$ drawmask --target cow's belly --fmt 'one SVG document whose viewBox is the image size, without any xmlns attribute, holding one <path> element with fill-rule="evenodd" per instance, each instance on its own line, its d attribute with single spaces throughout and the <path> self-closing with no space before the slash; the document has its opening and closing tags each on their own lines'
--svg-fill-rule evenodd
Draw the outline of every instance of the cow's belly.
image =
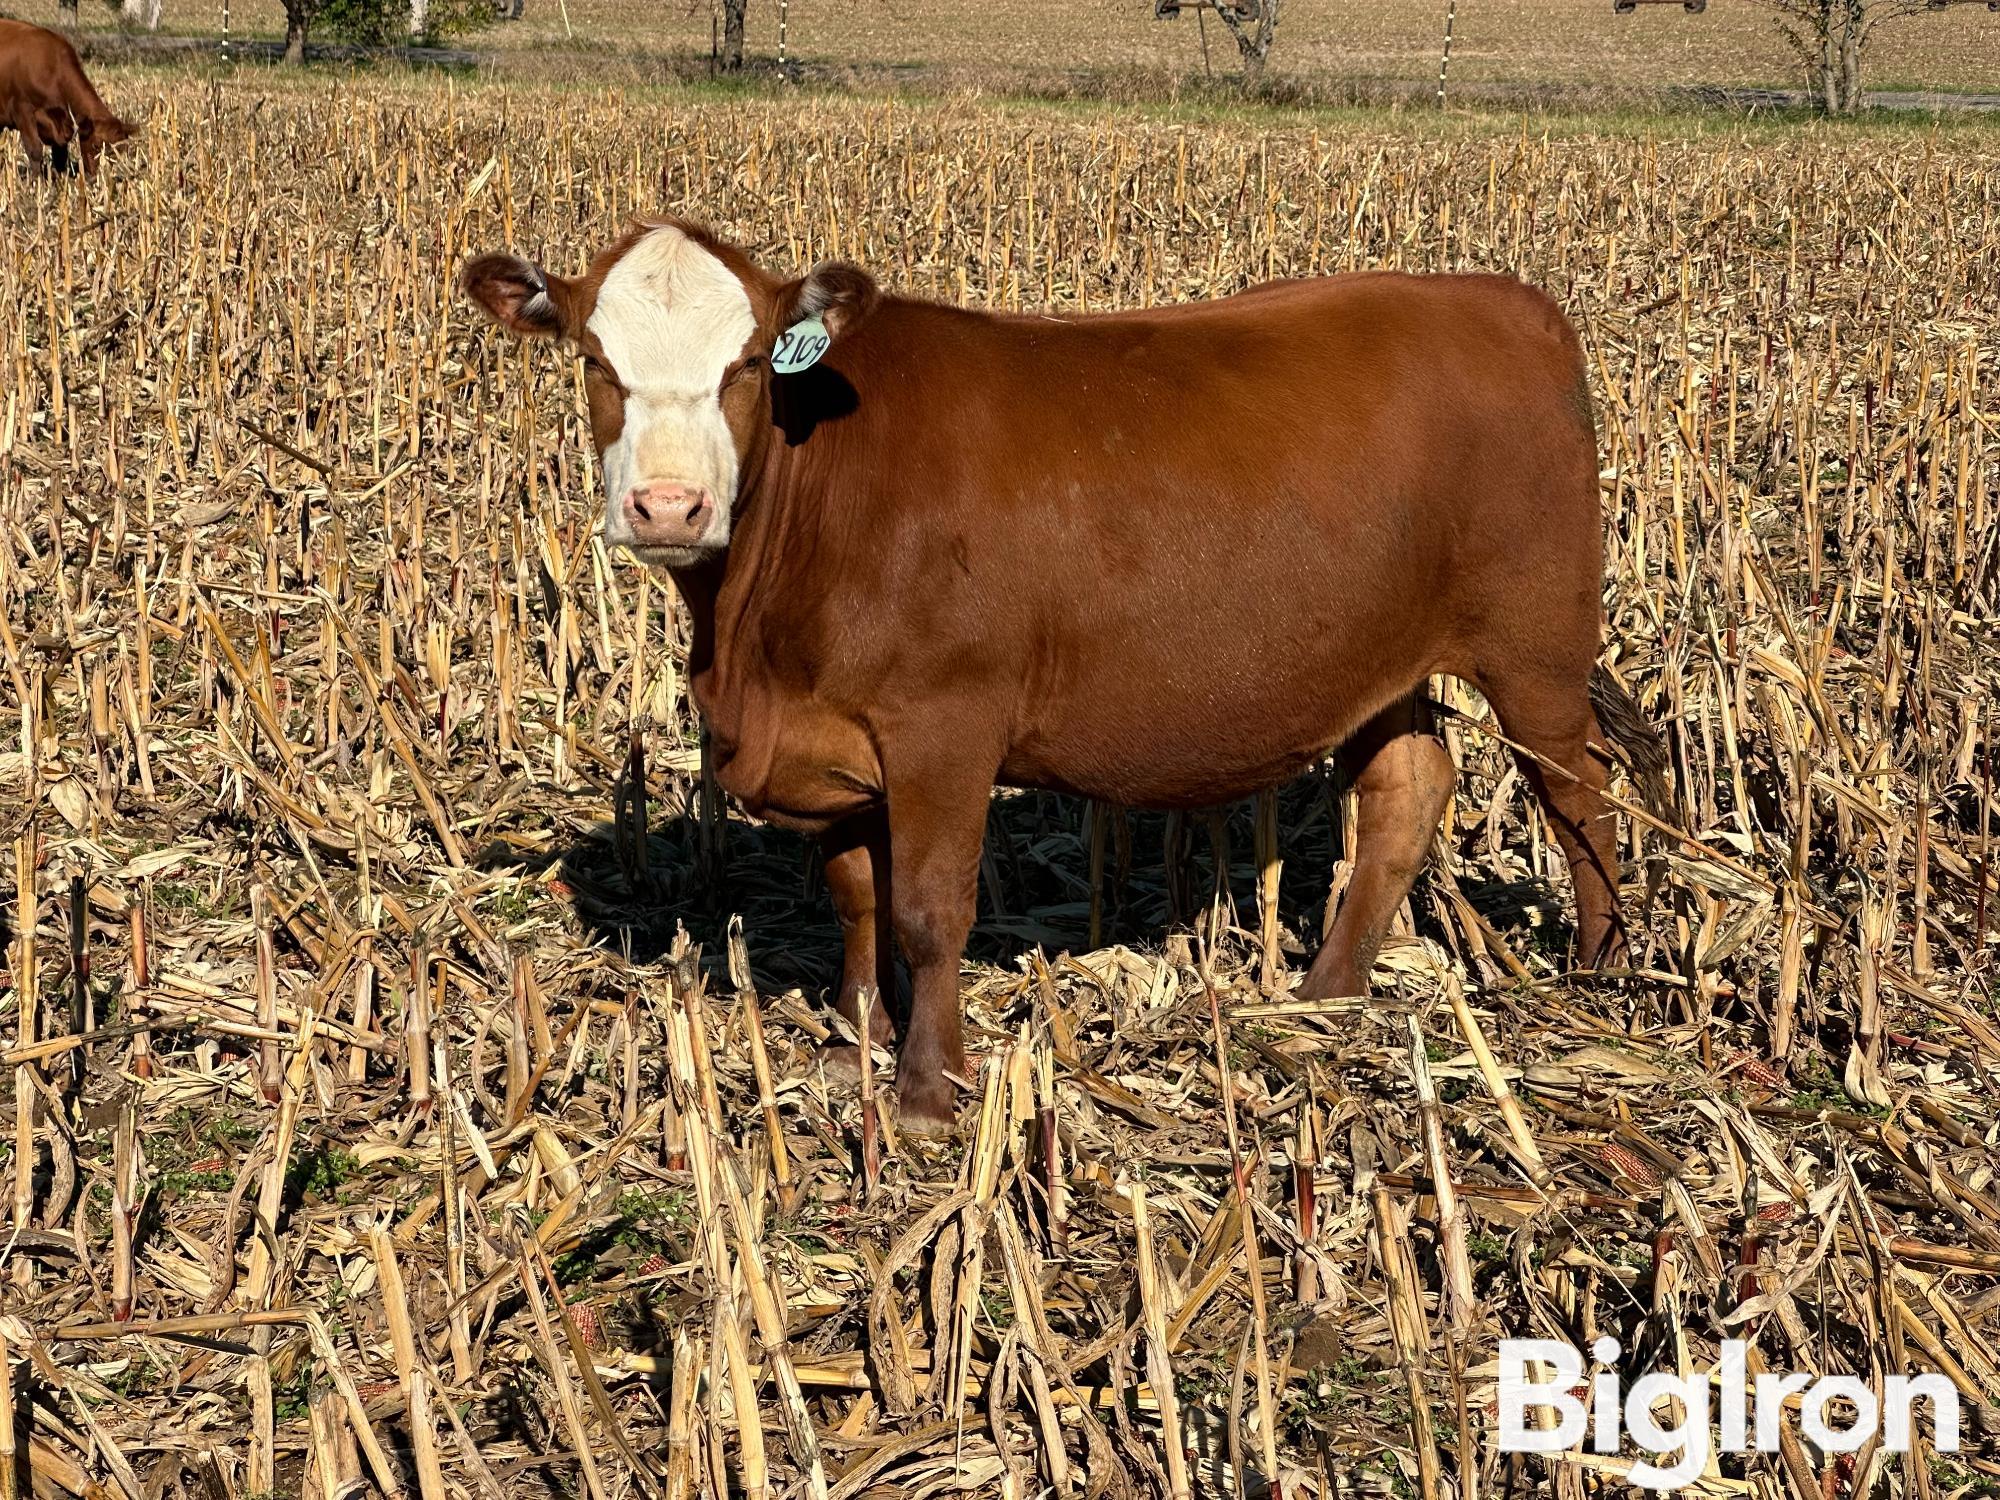
<svg viewBox="0 0 2000 1500">
<path fill-rule="evenodd" d="M 1359 649 L 1354 642 L 1291 636 L 1262 641 L 1222 636 L 1220 649 L 1204 650 L 1197 640 L 1159 642 L 1171 650 L 1093 650 L 1078 642 L 1030 711 L 1001 771 L 1004 783 L 1066 791 L 1132 807 L 1187 809 L 1229 802 L 1286 782 L 1346 741 L 1376 713 L 1422 685 L 1430 672 L 1449 669 L 1436 634 L 1416 623 L 1397 639 L 1375 636 Z"/>
<path fill-rule="evenodd" d="M 1200 809 L 1238 800 L 1282 784 L 1305 771 L 1346 736 L 1337 732 L 1318 737 L 1304 748 L 1290 747 L 1254 758 L 1241 755 L 1193 759 L 1169 755 L 1143 758 L 1120 755 L 1084 756 L 1073 754 L 1047 756 L 1031 750 L 1011 756 L 999 775 L 1001 785 L 1056 791 L 1128 807 L 1168 810 Z"/>
<path fill-rule="evenodd" d="M 1060 791 L 1125 806 L 1170 810 L 1208 807 L 1237 800 L 1284 783 L 1304 771 L 1352 735 L 1383 703 L 1369 702 L 1357 712 L 1327 712 L 1288 735 L 1259 734 L 1253 742 L 1203 726 L 1190 735 L 1130 732 L 1118 726 L 1070 725 L 1064 732 L 1022 746 L 1010 755 L 999 777 L 1003 784 Z"/>
</svg>

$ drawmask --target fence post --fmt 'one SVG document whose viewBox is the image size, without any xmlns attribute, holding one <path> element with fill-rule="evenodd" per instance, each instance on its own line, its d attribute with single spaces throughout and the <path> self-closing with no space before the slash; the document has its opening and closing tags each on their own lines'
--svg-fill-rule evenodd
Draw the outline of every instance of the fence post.
<svg viewBox="0 0 2000 1500">
<path fill-rule="evenodd" d="M 1443 47 L 1436 100 L 1441 108 L 1444 104 L 1446 99 L 1446 82 L 1452 39 L 1456 0 L 1448 0 Z"/>
</svg>

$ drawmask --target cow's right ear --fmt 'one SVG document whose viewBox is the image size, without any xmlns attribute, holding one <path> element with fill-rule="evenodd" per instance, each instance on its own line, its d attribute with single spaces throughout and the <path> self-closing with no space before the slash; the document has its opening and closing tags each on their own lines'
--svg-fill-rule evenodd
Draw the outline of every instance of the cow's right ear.
<svg viewBox="0 0 2000 1500">
<path fill-rule="evenodd" d="M 567 331 L 568 284 L 520 256 L 495 253 L 478 257 L 466 265 L 460 281 L 465 292 L 493 321 L 515 333 L 531 337 L 557 337 Z"/>
</svg>

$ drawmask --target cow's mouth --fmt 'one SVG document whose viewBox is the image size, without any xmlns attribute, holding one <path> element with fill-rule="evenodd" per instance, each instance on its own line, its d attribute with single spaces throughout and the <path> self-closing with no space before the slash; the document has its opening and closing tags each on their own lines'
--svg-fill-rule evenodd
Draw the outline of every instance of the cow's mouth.
<svg viewBox="0 0 2000 1500">
<path fill-rule="evenodd" d="M 677 569 L 694 567 L 716 556 L 723 548 L 709 545 L 677 546 L 653 545 L 629 542 L 619 543 L 638 563 L 657 569 Z"/>
</svg>

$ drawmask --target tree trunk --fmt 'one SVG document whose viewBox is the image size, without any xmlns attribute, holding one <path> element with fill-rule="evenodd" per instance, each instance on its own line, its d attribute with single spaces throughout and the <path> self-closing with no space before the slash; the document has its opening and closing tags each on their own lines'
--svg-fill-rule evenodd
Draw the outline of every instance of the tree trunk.
<svg viewBox="0 0 2000 1500">
<path fill-rule="evenodd" d="M 427 20 L 429 0 L 411 0 L 409 18 L 409 32 L 411 43 L 420 43 L 425 39 L 427 32 Z"/>
<path fill-rule="evenodd" d="M 59 22 L 66 30 L 75 31 L 78 27 L 78 11 L 77 0 L 59 0 Z"/>
<path fill-rule="evenodd" d="M 1916 0 L 1765 0 L 1768 5 L 1779 11 L 1778 30 L 1803 65 L 1812 105 L 1827 116 L 1851 115 L 1864 109 L 1863 62 L 1867 42 L 1875 22 L 1914 13 Z"/>
<path fill-rule="evenodd" d="M 1832 115 L 1840 113 L 1840 90 L 1837 63 L 1838 50 L 1834 30 L 1837 23 L 1830 13 L 1824 20 L 1824 29 L 1819 39 L 1819 57 L 1814 70 L 1814 88 L 1820 97 L 1820 104 L 1824 113 Z"/>
<path fill-rule="evenodd" d="M 739 71 L 743 65 L 745 26 L 745 16 L 748 0 L 723 0 L 724 25 L 721 58 L 722 69 L 726 72 Z"/>
<path fill-rule="evenodd" d="M 1852 115 L 1863 109 L 1862 57 L 1871 0 L 1820 0 L 1812 21 L 1812 47 L 1809 54 L 1812 90 L 1821 111 L 1829 116 Z"/>
<path fill-rule="evenodd" d="M 1229 27 L 1238 46 L 1242 61 L 1244 86 L 1251 91 L 1260 90 L 1264 81 L 1268 57 L 1274 38 L 1280 0 L 1220 0 L 1219 14 Z"/>
<path fill-rule="evenodd" d="M 1841 114 L 1857 114 L 1863 107 L 1861 48 L 1858 27 L 1859 18 L 1850 15 L 1849 27 L 1842 41 L 1841 58 Z"/>
<path fill-rule="evenodd" d="M 291 64 L 300 64 L 304 63 L 308 18 L 305 0 L 286 0 L 286 43 L 283 57 L 285 62 Z"/>
</svg>

